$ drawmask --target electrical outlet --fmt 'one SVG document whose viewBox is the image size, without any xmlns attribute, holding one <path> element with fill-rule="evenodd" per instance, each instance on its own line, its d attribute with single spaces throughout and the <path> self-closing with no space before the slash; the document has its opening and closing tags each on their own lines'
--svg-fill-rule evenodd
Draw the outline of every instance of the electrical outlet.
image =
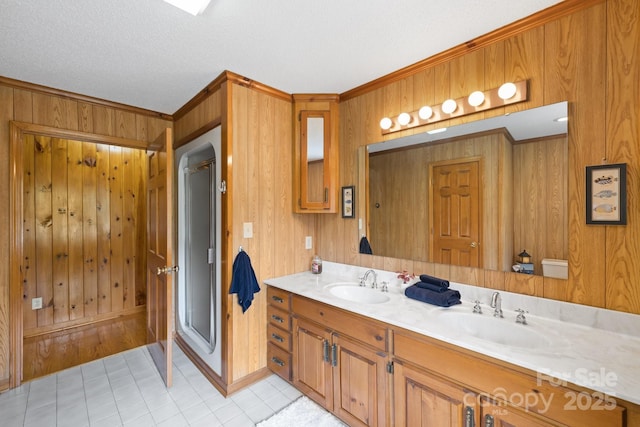
<svg viewBox="0 0 640 427">
<path fill-rule="evenodd" d="M 37 297 L 39 298 L 33 298 L 32 301 L 32 310 L 42 309 L 42 297 Z"/>
<path fill-rule="evenodd" d="M 253 236 L 253 224 L 250 222 L 245 222 L 247 223 L 243 223 L 243 237 L 246 238 L 252 238 Z"/>
<path fill-rule="evenodd" d="M 305 239 L 305 249 L 312 249 L 313 245 L 312 244 L 312 236 L 306 236 Z"/>
</svg>

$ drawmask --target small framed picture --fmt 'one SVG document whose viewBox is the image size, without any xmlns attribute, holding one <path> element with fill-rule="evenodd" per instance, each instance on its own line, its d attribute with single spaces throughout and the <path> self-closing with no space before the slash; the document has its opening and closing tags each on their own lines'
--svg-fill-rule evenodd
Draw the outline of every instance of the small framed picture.
<svg viewBox="0 0 640 427">
<path fill-rule="evenodd" d="M 592 166 L 586 166 L 586 224 L 592 224 L 619 225 L 626 225 L 626 163 L 615 164 Z"/>
<path fill-rule="evenodd" d="M 342 189 L 342 218 L 355 218 L 355 186 L 343 186 Z"/>
</svg>

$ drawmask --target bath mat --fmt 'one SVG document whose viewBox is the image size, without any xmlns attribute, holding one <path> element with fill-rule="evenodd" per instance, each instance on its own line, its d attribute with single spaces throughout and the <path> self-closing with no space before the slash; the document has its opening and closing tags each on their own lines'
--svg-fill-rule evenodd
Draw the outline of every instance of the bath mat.
<svg viewBox="0 0 640 427">
<path fill-rule="evenodd" d="M 338 419 L 304 395 L 280 411 L 269 418 L 257 424 L 257 427 L 345 427 L 347 426 Z"/>
</svg>

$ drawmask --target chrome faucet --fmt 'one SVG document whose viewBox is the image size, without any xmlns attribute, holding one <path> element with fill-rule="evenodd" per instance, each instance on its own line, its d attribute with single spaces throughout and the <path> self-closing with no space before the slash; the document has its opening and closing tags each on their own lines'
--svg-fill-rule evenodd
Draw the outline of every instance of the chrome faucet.
<svg viewBox="0 0 640 427">
<path fill-rule="evenodd" d="M 499 293 L 500 292 L 494 292 L 492 295 L 490 306 L 492 308 L 494 308 L 494 312 L 493 316 L 496 317 L 503 318 L 503 315 L 501 307 L 501 297 Z"/>
<path fill-rule="evenodd" d="M 521 325 L 526 325 L 527 323 L 524 313 L 528 313 L 529 312 L 522 309 L 517 309 L 514 311 L 518 312 L 518 314 L 516 318 L 516 323 L 523 324 Z"/>
<path fill-rule="evenodd" d="M 371 286 L 373 288 L 377 288 L 377 276 L 376 272 L 372 269 L 366 271 L 364 275 L 360 280 L 360 286 L 365 286 L 368 278 L 370 274 L 373 274 L 373 282 Z"/>
</svg>

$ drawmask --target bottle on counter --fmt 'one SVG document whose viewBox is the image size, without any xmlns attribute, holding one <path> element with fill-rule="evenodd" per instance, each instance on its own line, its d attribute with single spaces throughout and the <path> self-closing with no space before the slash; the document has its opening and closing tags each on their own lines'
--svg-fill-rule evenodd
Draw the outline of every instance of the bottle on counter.
<svg viewBox="0 0 640 427">
<path fill-rule="evenodd" d="M 314 274 L 318 274 L 322 273 L 322 259 L 317 255 L 315 255 L 312 260 L 311 265 L 311 272 Z"/>
</svg>

